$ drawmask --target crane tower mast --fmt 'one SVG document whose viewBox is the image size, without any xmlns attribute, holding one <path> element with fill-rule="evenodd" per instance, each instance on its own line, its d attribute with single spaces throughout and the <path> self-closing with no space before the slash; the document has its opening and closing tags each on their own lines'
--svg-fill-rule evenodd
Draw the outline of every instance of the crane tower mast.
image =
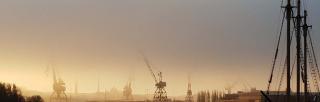
<svg viewBox="0 0 320 102">
<path fill-rule="evenodd" d="M 153 101 L 156 102 L 166 102 L 168 101 L 167 97 L 167 93 L 165 89 L 166 85 L 166 82 L 162 81 L 162 72 L 159 72 L 158 74 L 158 78 L 157 78 L 152 69 L 152 64 L 151 66 L 149 59 L 148 61 L 147 57 L 142 54 L 142 55 L 144 59 L 144 61 L 153 77 L 155 82 L 156 89 L 154 93 Z"/>
</svg>

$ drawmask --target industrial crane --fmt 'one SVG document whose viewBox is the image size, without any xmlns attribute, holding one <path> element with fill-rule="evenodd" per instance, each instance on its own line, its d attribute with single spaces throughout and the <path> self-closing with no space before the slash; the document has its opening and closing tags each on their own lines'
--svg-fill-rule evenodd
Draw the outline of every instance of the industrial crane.
<svg viewBox="0 0 320 102">
<path fill-rule="evenodd" d="M 166 102 L 168 101 L 167 96 L 166 89 L 165 91 L 166 83 L 167 82 L 162 81 L 162 72 L 159 72 L 158 75 L 158 79 L 152 69 L 152 66 L 147 58 L 142 53 L 142 55 L 144 59 L 144 61 L 148 68 L 151 74 L 154 79 L 156 88 L 153 99 L 154 102 Z"/>
<path fill-rule="evenodd" d="M 194 102 L 192 94 L 191 85 L 190 76 L 188 76 L 188 83 L 187 96 L 185 98 L 185 102 Z"/>
<path fill-rule="evenodd" d="M 66 89 L 64 81 L 60 78 L 57 80 L 55 70 L 56 69 L 52 68 L 53 74 L 53 92 L 50 98 L 50 102 L 66 102 L 68 101 L 66 93 L 65 94 Z"/>
<path fill-rule="evenodd" d="M 234 83 L 230 85 L 230 84 L 226 86 L 225 85 L 225 90 L 227 90 L 227 94 L 231 94 L 232 87 L 233 89 L 236 84 L 236 82 L 234 82 Z"/>
<path fill-rule="evenodd" d="M 133 99 L 132 92 L 131 83 L 131 79 L 125 86 L 123 90 L 123 96 L 124 96 L 126 100 L 132 100 Z"/>
</svg>

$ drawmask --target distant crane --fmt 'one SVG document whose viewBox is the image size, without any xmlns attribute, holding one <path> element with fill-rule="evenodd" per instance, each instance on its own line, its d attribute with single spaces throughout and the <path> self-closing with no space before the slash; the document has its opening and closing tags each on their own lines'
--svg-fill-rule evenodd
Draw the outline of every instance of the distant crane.
<svg viewBox="0 0 320 102">
<path fill-rule="evenodd" d="M 231 94 L 232 87 L 233 89 L 236 84 L 237 83 L 235 83 L 231 84 L 230 84 L 226 86 L 225 85 L 225 90 L 227 90 L 227 94 Z"/>
<path fill-rule="evenodd" d="M 53 92 L 51 96 L 50 97 L 50 102 L 68 102 L 67 96 L 66 93 L 65 94 L 66 89 L 64 81 L 60 78 L 57 80 L 55 70 L 56 69 L 52 68 L 53 74 Z"/>
<path fill-rule="evenodd" d="M 144 59 L 144 61 L 148 68 L 150 72 L 153 77 L 156 84 L 155 83 L 156 89 L 154 93 L 153 101 L 156 102 L 166 102 L 168 101 L 167 97 L 167 93 L 165 89 L 166 85 L 166 82 L 162 81 L 162 72 L 159 72 L 158 74 L 158 78 L 157 78 L 152 69 L 152 67 L 148 59 L 142 54 L 142 55 Z"/>
<path fill-rule="evenodd" d="M 131 81 L 129 81 L 125 86 L 123 90 L 123 96 L 124 96 L 126 100 L 132 100 L 133 98 L 132 94 Z"/>
<path fill-rule="evenodd" d="M 187 96 L 185 98 L 185 102 L 194 102 L 192 94 L 191 85 L 190 76 L 188 76 L 188 83 Z"/>
<path fill-rule="evenodd" d="M 250 92 L 253 87 L 246 81 L 242 81 L 241 83 L 242 83 L 244 90 L 245 91 Z"/>
</svg>

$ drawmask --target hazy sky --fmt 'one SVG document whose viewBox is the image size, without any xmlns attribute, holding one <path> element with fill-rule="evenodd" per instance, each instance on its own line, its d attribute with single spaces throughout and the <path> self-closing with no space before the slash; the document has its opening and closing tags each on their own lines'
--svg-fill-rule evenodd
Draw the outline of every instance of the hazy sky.
<svg viewBox="0 0 320 102">
<path fill-rule="evenodd" d="M 139 55 L 138 49 L 142 49 L 149 58 L 154 66 L 155 71 L 163 71 L 164 79 L 168 84 L 167 88 L 169 95 L 180 95 L 185 94 L 187 85 L 187 76 L 190 72 L 194 90 L 211 89 L 223 90 L 225 85 L 237 82 L 236 89 L 244 89 L 244 84 L 261 89 L 265 89 L 271 66 L 272 59 L 281 17 L 280 8 L 280 0 L 0 0 L 0 7 L 0 80 L 6 82 L 13 82 L 22 87 L 34 90 L 45 91 L 52 91 L 52 73 L 46 71 L 46 65 L 53 64 L 59 71 L 59 75 L 67 82 L 68 91 L 73 91 L 75 81 L 78 80 L 79 92 L 96 92 L 99 78 L 101 82 L 101 90 L 115 87 L 121 90 L 131 75 L 134 80 L 134 93 L 142 94 L 152 92 L 154 83 L 150 74 Z M 320 30 L 320 9 L 316 8 L 320 4 L 319 0 L 308 0 L 310 20 L 313 25 L 313 36 L 316 43 L 316 50 L 320 52 Z"/>
</svg>

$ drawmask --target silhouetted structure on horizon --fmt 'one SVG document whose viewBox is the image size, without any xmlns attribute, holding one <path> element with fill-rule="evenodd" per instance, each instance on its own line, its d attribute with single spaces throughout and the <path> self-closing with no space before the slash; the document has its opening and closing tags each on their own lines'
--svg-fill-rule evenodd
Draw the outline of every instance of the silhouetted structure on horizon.
<svg viewBox="0 0 320 102">
<path fill-rule="evenodd" d="M 187 94 L 185 98 L 185 102 L 194 102 L 194 101 L 191 88 L 191 83 L 190 79 L 191 81 L 190 76 L 188 76 L 188 83 Z"/>
<path fill-rule="evenodd" d="M 68 100 L 67 96 L 65 92 L 66 90 L 64 81 L 61 78 L 57 79 L 56 76 L 55 70 L 56 69 L 52 68 L 53 74 L 53 92 L 50 97 L 50 102 L 56 102 L 54 101 L 63 102 L 67 102 Z"/>
<path fill-rule="evenodd" d="M 274 102 L 279 100 L 275 100 L 267 97 L 272 97 L 277 94 L 282 98 L 281 102 L 311 102 L 311 96 L 319 96 L 319 88 L 318 81 L 320 81 L 320 72 L 318 66 L 312 41 L 309 30 L 310 27 L 307 23 L 307 11 L 306 4 L 302 5 L 301 0 L 285 0 L 287 5 L 281 5 L 284 10 L 282 17 L 281 27 L 278 38 L 273 61 L 272 66 L 270 77 L 268 83 L 266 94 L 262 90 L 261 92 L 264 96 L 266 100 Z M 276 94 L 270 94 L 270 90 L 273 79 L 273 75 L 277 62 L 283 27 L 284 21 L 286 21 L 286 56 L 284 65 L 283 69 L 278 69 L 282 71 L 279 84 L 276 88 Z M 295 86 L 297 91 L 294 94 L 291 86 L 291 81 L 295 79 L 291 78 L 294 76 L 292 69 L 295 68 L 295 72 L 296 82 Z M 282 84 L 285 71 L 286 73 L 286 83 L 285 94 L 281 93 L 280 89 Z M 291 45 L 296 43 L 296 55 L 293 61 L 291 55 L 292 52 Z M 313 94 L 310 94 L 311 90 L 310 84 L 313 84 L 315 89 Z M 293 43 L 293 36 L 297 40 Z M 303 83 L 303 91 L 301 91 L 301 86 Z M 302 17 L 302 10 L 304 10 L 304 14 Z M 307 77 L 311 76 L 310 81 Z M 302 34 L 303 36 L 303 43 L 302 40 Z M 284 94 L 286 98 L 283 98 Z M 313 100 L 318 101 L 319 100 Z"/>
<path fill-rule="evenodd" d="M 132 90 L 131 85 L 131 81 L 129 81 L 125 86 L 123 89 L 123 95 L 125 98 L 125 100 L 133 100 Z"/>
<path fill-rule="evenodd" d="M 210 91 L 202 91 L 198 92 L 197 97 L 197 102 L 224 102 L 222 101 L 225 95 L 223 92 L 221 92 L 214 90 L 216 91 L 212 91 L 210 94 Z"/>
<path fill-rule="evenodd" d="M 165 83 L 162 79 L 162 72 L 160 72 L 159 71 L 158 76 L 157 78 L 152 69 L 152 66 L 148 59 L 142 54 L 143 58 L 144 58 L 145 64 L 146 64 L 154 79 L 155 83 L 156 89 L 154 93 L 153 101 L 156 102 L 168 102 L 168 101 L 167 93 L 165 89 L 166 85 L 166 81 Z"/>
</svg>

